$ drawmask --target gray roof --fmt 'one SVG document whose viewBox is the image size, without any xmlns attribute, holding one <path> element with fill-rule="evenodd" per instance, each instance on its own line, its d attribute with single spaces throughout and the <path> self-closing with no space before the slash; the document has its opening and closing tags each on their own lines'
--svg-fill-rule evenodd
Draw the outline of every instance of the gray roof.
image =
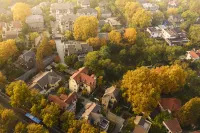
<svg viewBox="0 0 200 133">
<path fill-rule="evenodd" d="M 70 15 L 65 15 L 61 16 L 60 21 L 61 19 L 61 22 L 71 21 L 75 21 L 76 20 L 78 16 L 74 14 L 68 14 Z"/>
<path fill-rule="evenodd" d="M 56 73 L 52 71 L 48 71 L 46 72 L 45 72 L 33 81 L 33 83 L 37 83 L 40 87 L 45 87 L 45 85 L 52 84 L 54 84 L 61 80 L 61 77 L 56 74 Z"/>
<path fill-rule="evenodd" d="M 14 39 L 18 37 L 18 32 L 16 31 L 5 31 L 6 40 L 7 39 Z"/>
<path fill-rule="evenodd" d="M 110 86 L 112 87 L 106 89 L 104 96 L 111 95 L 115 96 L 116 98 L 118 95 L 120 90 L 114 86 Z"/>
<path fill-rule="evenodd" d="M 31 15 L 26 18 L 26 23 L 32 23 L 39 22 L 43 23 L 44 21 L 44 19 L 42 15 Z"/>
<path fill-rule="evenodd" d="M 40 7 L 38 6 L 36 6 L 32 8 L 31 11 L 33 15 L 41 15 L 42 13 L 42 11 Z"/>
<path fill-rule="evenodd" d="M 82 9 L 78 9 L 77 13 L 81 14 L 85 13 L 83 14 L 88 14 L 97 13 L 97 11 L 95 9 L 91 8 L 84 8 Z"/>
<path fill-rule="evenodd" d="M 65 3 L 55 3 L 51 4 L 51 8 L 55 10 L 61 10 L 72 9 L 73 11 L 74 7 L 74 4 L 71 2 L 67 2 Z"/>
<path fill-rule="evenodd" d="M 23 58 L 27 63 L 31 58 L 35 58 L 35 53 L 33 51 L 29 50 L 30 51 L 24 51 L 24 52 L 21 56 L 20 54 L 20 58 Z"/>
<path fill-rule="evenodd" d="M 77 1 L 83 5 L 90 5 L 90 0 L 79 0 Z"/>
</svg>

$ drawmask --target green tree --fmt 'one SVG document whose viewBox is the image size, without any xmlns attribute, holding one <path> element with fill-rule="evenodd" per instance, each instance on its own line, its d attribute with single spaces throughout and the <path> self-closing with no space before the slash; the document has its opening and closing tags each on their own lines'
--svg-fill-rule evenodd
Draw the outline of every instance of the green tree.
<svg viewBox="0 0 200 133">
<path fill-rule="evenodd" d="M 78 56 L 75 54 L 71 54 L 73 55 L 66 56 L 65 59 L 65 63 L 70 67 L 74 67 L 75 64 L 78 60 Z"/>
<path fill-rule="evenodd" d="M 88 39 L 88 38 L 95 37 L 97 36 L 98 22 L 97 18 L 96 18 L 92 16 L 82 16 L 77 19 L 76 20 L 74 24 L 74 36 L 75 40 L 84 40 L 84 41 Z"/>
<path fill-rule="evenodd" d="M 196 43 L 200 42 L 200 25 L 194 25 L 190 27 L 189 32 L 189 33 L 192 43 Z"/>
<path fill-rule="evenodd" d="M 71 31 L 67 30 L 65 33 L 64 37 L 68 40 L 73 40 L 74 39 L 73 34 Z"/>
<path fill-rule="evenodd" d="M 109 25 L 111 24 L 106 24 L 108 23 L 104 24 L 105 25 L 101 28 L 101 32 L 110 32 L 114 29 Z"/>
<path fill-rule="evenodd" d="M 198 15 L 198 14 L 189 10 L 186 11 L 181 14 L 182 17 L 185 21 L 181 24 L 181 28 L 186 30 L 187 29 L 193 24 L 196 22 Z"/>
<path fill-rule="evenodd" d="M 64 87 L 60 87 L 57 92 L 58 95 L 65 94 L 67 94 L 69 90 L 68 89 Z"/>
<path fill-rule="evenodd" d="M 65 111 L 62 115 L 61 114 L 60 120 L 62 123 L 62 129 L 67 132 L 69 128 L 73 127 L 73 125 L 72 125 L 74 121 L 75 117 L 74 113 Z"/>
<path fill-rule="evenodd" d="M 29 38 L 31 41 L 35 41 L 35 39 L 39 36 L 38 32 L 33 32 L 29 33 Z"/>
<path fill-rule="evenodd" d="M 153 14 L 152 18 L 153 17 L 152 21 L 152 25 L 155 26 L 162 24 L 162 23 L 164 19 L 164 14 L 160 11 L 155 11 L 157 12 L 153 13 Z"/>
</svg>

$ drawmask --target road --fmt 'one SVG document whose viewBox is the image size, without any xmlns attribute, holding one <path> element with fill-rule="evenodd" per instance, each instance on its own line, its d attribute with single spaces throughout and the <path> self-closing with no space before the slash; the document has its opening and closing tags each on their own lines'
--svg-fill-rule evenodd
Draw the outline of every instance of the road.
<svg viewBox="0 0 200 133">
<path fill-rule="evenodd" d="M 65 63 L 64 60 L 65 53 L 64 52 L 64 45 L 61 41 L 61 39 L 55 39 L 57 51 L 59 56 L 61 60 L 61 63 Z"/>
<path fill-rule="evenodd" d="M 33 123 L 31 120 L 26 117 L 25 118 L 25 114 L 26 112 L 21 109 L 17 108 L 14 108 L 10 105 L 9 100 L 10 100 L 9 97 L 4 94 L 5 93 L 0 92 L 0 104 L 4 107 L 8 109 L 12 109 L 22 122 L 27 124 L 29 123 Z M 57 128 L 55 127 L 53 128 L 46 128 L 48 129 L 50 133 L 64 133 Z"/>
</svg>

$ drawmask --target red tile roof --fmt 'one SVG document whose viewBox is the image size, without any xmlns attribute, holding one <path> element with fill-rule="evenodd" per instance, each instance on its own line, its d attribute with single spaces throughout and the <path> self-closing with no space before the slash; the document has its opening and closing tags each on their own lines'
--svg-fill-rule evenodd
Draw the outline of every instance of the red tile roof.
<svg viewBox="0 0 200 133">
<path fill-rule="evenodd" d="M 83 67 L 84 68 L 81 68 L 70 77 L 73 78 L 76 82 L 80 83 L 78 82 L 82 82 L 90 86 L 93 86 L 95 84 L 96 80 L 94 75 L 90 75 L 92 76 L 87 75 L 88 73 L 88 72 L 87 68 Z"/>
<path fill-rule="evenodd" d="M 192 58 L 194 59 L 199 58 L 199 54 L 198 56 L 194 51 L 190 51 L 189 53 Z"/>
<path fill-rule="evenodd" d="M 168 120 L 163 122 L 164 126 L 165 125 L 167 129 L 171 131 L 173 133 L 177 133 L 182 132 L 182 129 L 177 119 L 175 117 L 174 119 Z"/>
<path fill-rule="evenodd" d="M 162 98 L 161 97 L 160 104 L 165 110 L 168 109 L 171 111 L 175 111 L 181 108 L 181 101 L 179 99 L 173 98 Z"/>
<path fill-rule="evenodd" d="M 191 133 L 200 133 L 200 131 L 194 131 Z"/>
<path fill-rule="evenodd" d="M 48 98 L 48 100 L 60 106 L 61 109 L 65 109 L 67 105 L 66 103 L 57 96 L 55 95 L 49 95 Z"/>
</svg>

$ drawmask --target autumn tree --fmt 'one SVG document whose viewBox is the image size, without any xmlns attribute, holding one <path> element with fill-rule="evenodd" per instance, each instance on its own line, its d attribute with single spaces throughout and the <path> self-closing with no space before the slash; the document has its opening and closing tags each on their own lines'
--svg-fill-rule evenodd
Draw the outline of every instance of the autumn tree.
<svg viewBox="0 0 200 133">
<path fill-rule="evenodd" d="M 138 10 L 140 10 L 142 8 L 140 4 L 137 2 L 127 2 L 125 6 L 125 12 L 126 20 L 127 18 L 128 22 L 131 22 L 134 15 L 137 11 Z"/>
<path fill-rule="evenodd" d="M 176 15 L 178 13 L 178 9 L 176 8 L 168 8 L 167 13 L 169 15 Z"/>
<path fill-rule="evenodd" d="M 102 45 L 101 40 L 97 37 L 93 38 L 89 38 L 86 42 L 95 49 L 97 49 L 101 47 Z"/>
<path fill-rule="evenodd" d="M 129 43 L 133 44 L 136 40 L 137 33 L 135 29 L 133 28 L 128 28 L 125 30 L 124 37 Z"/>
<path fill-rule="evenodd" d="M 155 11 L 157 12 L 153 13 L 153 14 L 152 18 L 153 17 L 152 21 L 152 25 L 156 26 L 162 24 L 162 23 L 164 19 L 164 14 L 160 11 Z"/>
<path fill-rule="evenodd" d="M 145 115 L 149 115 L 158 104 L 158 102 L 160 98 L 160 94 L 161 90 L 158 81 L 155 79 L 157 78 L 157 74 L 153 73 L 152 71 L 145 67 L 141 67 L 133 71 L 128 71 L 123 77 L 122 83 L 122 87 L 124 92 L 124 96 L 128 98 L 126 99 L 132 104 L 133 108 L 133 110 L 137 113 L 145 113 Z"/>
<path fill-rule="evenodd" d="M 193 98 L 189 101 L 183 106 L 181 108 L 176 114 L 176 116 L 182 126 L 187 126 L 191 125 L 195 124 L 194 125 L 198 124 L 198 121 L 200 117 L 200 98 L 196 97 L 197 98 Z"/>
<path fill-rule="evenodd" d="M 22 22 L 24 22 L 27 16 L 31 15 L 31 10 L 28 4 L 23 3 L 19 2 L 20 3 L 16 3 L 12 9 L 13 14 L 13 18 L 15 21 L 19 21 L 18 20 Z"/>
<path fill-rule="evenodd" d="M 51 104 L 46 106 L 42 111 L 41 114 L 43 121 L 43 123 L 49 127 L 52 127 L 57 125 L 58 124 L 58 120 L 60 113 L 60 109 L 58 105 L 51 103 Z"/>
<path fill-rule="evenodd" d="M 192 43 L 196 43 L 200 42 L 200 25 L 194 25 L 190 27 L 189 32 L 189 33 Z"/>
<path fill-rule="evenodd" d="M 97 18 L 96 18 L 93 16 L 82 16 L 78 18 L 77 18 L 74 24 L 74 36 L 75 40 L 84 40 L 84 41 L 88 39 L 88 38 L 95 37 L 97 36 L 98 22 Z"/>
<path fill-rule="evenodd" d="M 154 72 L 158 73 L 158 77 L 160 77 L 157 79 L 160 79 L 159 83 L 162 88 L 162 92 L 166 94 L 171 93 L 177 92 L 179 90 L 183 87 L 186 83 L 187 74 L 181 66 L 177 65 L 171 65 L 173 66 L 168 67 L 170 66 L 163 66 L 159 68 L 153 69 L 151 70 Z"/>
<path fill-rule="evenodd" d="M 115 30 L 112 30 L 108 35 L 108 37 L 111 43 L 115 44 L 119 44 L 121 41 L 122 40 L 121 33 Z"/>
<path fill-rule="evenodd" d="M 139 9 L 141 10 L 137 10 L 137 11 L 133 16 L 132 20 L 132 24 L 135 26 L 137 26 L 141 28 L 147 27 L 151 25 L 152 17 L 151 13 L 150 12 L 145 10 L 146 9 Z"/>
<path fill-rule="evenodd" d="M 125 11 L 124 10 L 127 2 L 133 1 L 131 0 L 116 0 L 115 3 L 115 4 L 121 11 Z"/>
<path fill-rule="evenodd" d="M 101 17 L 102 12 L 100 7 L 96 7 L 95 10 L 96 10 L 98 14 L 97 13 L 97 18 L 100 19 Z"/>
<path fill-rule="evenodd" d="M 112 31 L 113 28 L 109 25 L 111 24 L 106 23 L 106 25 L 105 23 L 101 29 L 101 32 L 108 32 Z"/>
<path fill-rule="evenodd" d="M 45 129 L 42 125 L 33 123 L 31 125 L 30 123 L 27 127 L 27 132 L 30 133 L 49 133 L 48 130 Z"/>
<path fill-rule="evenodd" d="M 64 37 L 68 40 L 73 40 L 74 39 L 73 34 L 71 31 L 67 30 L 68 31 L 65 31 Z"/>
<path fill-rule="evenodd" d="M 75 117 L 74 113 L 65 111 L 62 115 L 61 114 L 60 120 L 62 123 L 62 128 L 64 131 L 68 131 L 69 128 L 73 127 L 73 124 Z"/>
<path fill-rule="evenodd" d="M 190 0 L 189 5 L 189 9 L 194 12 L 199 14 L 200 16 L 200 10 L 199 6 L 200 8 L 200 4 L 199 0 Z"/>
<path fill-rule="evenodd" d="M 31 32 L 30 34 L 29 32 L 29 37 L 30 41 L 35 41 L 35 39 L 39 36 L 38 32 Z"/>
<path fill-rule="evenodd" d="M 98 131 L 99 130 L 89 124 L 85 123 L 83 125 L 82 123 L 81 129 L 79 133 L 97 133 Z"/>
<path fill-rule="evenodd" d="M 24 81 L 17 81 L 13 82 L 6 87 L 6 92 L 10 97 L 10 101 L 12 106 L 15 107 L 20 107 L 24 108 L 25 107 L 29 107 L 30 105 L 30 99 L 31 95 L 30 91 L 28 87 Z"/>
<path fill-rule="evenodd" d="M 15 127 L 14 133 L 26 133 L 27 132 L 26 125 L 21 122 L 18 122 L 16 126 Z"/>
<path fill-rule="evenodd" d="M 0 90 L 2 86 L 3 88 L 6 83 L 6 78 L 0 70 Z"/>
<path fill-rule="evenodd" d="M 198 14 L 189 10 L 186 11 L 181 14 L 182 17 L 185 21 L 181 24 L 181 28 L 186 30 L 187 29 L 193 24 L 195 23 L 198 17 Z"/>
<path fill-rule="evenodd" d="M 0 43 L 0 66 L 4 64 L 8 59 L 13 57 L 18 52 L 18 48 L 17 48 L 15 40 L 9 40 L 1 42 Z"/>
</svg>

